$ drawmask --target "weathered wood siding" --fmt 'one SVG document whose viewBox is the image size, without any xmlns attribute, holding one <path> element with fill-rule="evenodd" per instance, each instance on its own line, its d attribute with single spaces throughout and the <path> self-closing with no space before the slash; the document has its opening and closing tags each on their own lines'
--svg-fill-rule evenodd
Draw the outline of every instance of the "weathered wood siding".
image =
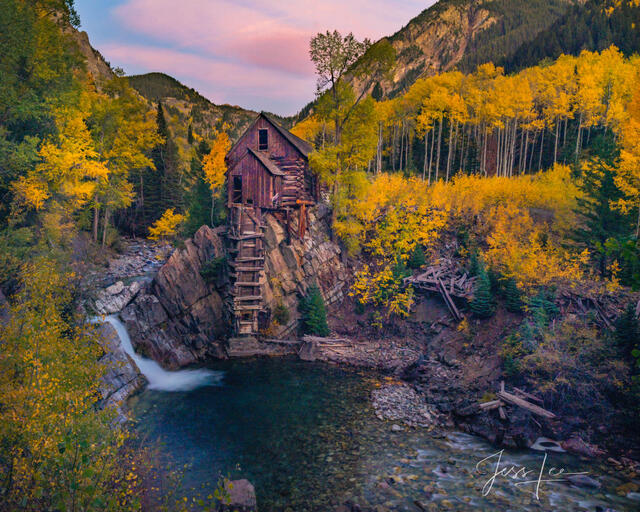
<svg viewBox="0 0 640 512">
<path fill-rule="evenodd" d="M 261 208 L 273 208 L 279 206 L 273 199 L 276 195 L 280 197 L 282 188 L 282 177 L 272 175 L 252 153 L 246 153 L 245 155 L 231 172 L 229 176 L 228 199 L 229 204 L 233 203 L 233 176 L 242 176 L 242 204 L 255 206 Z"/>
<path fill-rule="evenodd" d="M 288 140 L 265 117 L 259 117 L 253 126 L 249 128 L 227 155 L 228 174 L 228 203 L 233 204 L 233 176 L 242 176 L 243 189 L 242 196 L 242 204 L 263 208 L 278 208 L 297 205 L 297 200 L 310 201 L 317 200 L 317 181 L 310 171 L 307 160 L 296 147 Z M 283 172 L 285 176 L 273 175 L 248 149 L 265 154 Z M 259 151 L 259 132 L 262 128 L 268 130 L 268 150 Z"/>
<path fill-rule="evenodd" d="M 261 116 L 256 122 L 241 138 L 235 145 L 227 156 L 228 166 L 231 170 L 240 161 L 247 152 L 248 147 L 258 152 L 259 148 L 258 139 L 259 129 L 267 129 L 269 138 L 269 148 L 267 152 L 271 158 L 300 158 L 301 156 L 298 150 L 290 144 L 270 122 Z"/>
</svg>

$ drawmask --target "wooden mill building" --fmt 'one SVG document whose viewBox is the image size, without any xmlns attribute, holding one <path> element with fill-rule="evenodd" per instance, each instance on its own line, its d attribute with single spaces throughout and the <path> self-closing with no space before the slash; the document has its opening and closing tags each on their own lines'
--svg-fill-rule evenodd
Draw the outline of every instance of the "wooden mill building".
<svg viewBox="0 0 640 512">
<path fill-rule="evenodd" d="M 232 310 L 237 335 L 252 335 L 258 332 L 259 318 L 264 309 L 264 303 L 261 291 L 261 280 L 263 276 L 265 259 L 263 233 L 264 225 L 263 218 L 266 213 L 274 213 L 288 224 L 296 216 L 298 220 L 297 236 L 304 237 L 306 229 L 306 208 L 316 202 L 319 193 L 317 180 L 310 171 L 308 157 L 313 149 L 312 145 L 283 128 L 273 117 L 265 113 L 261 113 L 230 150 L 226 158 L 228 173 L 228 199 L 229 215 L 228 238 L 230 242 L 229 253 L 229 263 L 232 268 Z"/>
</svg>

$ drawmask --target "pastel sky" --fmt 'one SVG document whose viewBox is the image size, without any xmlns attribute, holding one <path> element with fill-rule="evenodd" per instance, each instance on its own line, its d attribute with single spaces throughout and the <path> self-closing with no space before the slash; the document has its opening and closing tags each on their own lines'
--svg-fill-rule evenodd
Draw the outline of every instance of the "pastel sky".
<svg viewBox="0 0 640 512">
<path fill-rule="evenodd" d="M 82 29 L 87 31 L 93 46 L 98 49 L 113 66 L 123 68 L 128 75 L 156 71 L 167 73 L 195 89 L 215 103 L 230 103 L 257 110 L 266 110 L 285 115 L 293 114 L 313 98 L 315 90 L 314 68 L 308 57 L 309 40 L 316 32 L 337 29 L 344 33 L 351 31 L 360 39 L 368 37 L 373 40 L 392 34 L 437 0 L 75 0 L 82 23 Z"/>
</svg>

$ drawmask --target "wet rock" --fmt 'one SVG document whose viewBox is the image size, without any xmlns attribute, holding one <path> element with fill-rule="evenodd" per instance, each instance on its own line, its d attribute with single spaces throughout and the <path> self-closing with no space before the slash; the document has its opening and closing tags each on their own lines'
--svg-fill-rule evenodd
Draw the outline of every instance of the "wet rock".
<svg viewBox="0 0 640 512">
<path fill-rule="evenodd" d="M 548 438 L 544 437 L 540 437 L 529 447 L 534 450 L 541 451 L 550 451 L 560 453 L 564 453 L 566 450 L 563 449 L 559 443 Z"/>
<path fill-rule="evenodd" d="M 223 495 L 222 499 L 218 506 L 218 512 L 253 512 L 257 511 L 257 504 L 254 486 L 245 479 L 231 481 L 225 480 Z"/>
<path fill-rule="evenodd" d="M 138 281 L 134 281 L 130 286 L 125 286 L 121 280 L 114 284 L 100 291 L 97 296 L 93 304 L 93 308 L 98 315 L 108 315 L 118 313 L 133 300 L 142 287 L 142 284 Z"/>
<path fill-rule="evenodd" d="M 593 478 L 586 475 L 568 475 L 567 480 L 573 485 L 580 487 L 598 489 L 601 487 L 601 483 Z"/>
<path fill-rule="evenodd" d="M 299 358 L 304 361 L 315 361 L 318 357 L 318 346 L 317 342 L 313 341 L 306 341 L 302 345 L 298 354 Z"/>
<path fill-rule="evenodd" d="M 372 403 L 377 416 L 381 419 L 396 421 L 401 421 L 407 425 L 414 427 L 417 426 L 426 427 L 432 425 L 436 419 L 435 415 L 429 408 L 422 397 L 409 385 L 399 384 L 401 385 L 388 385 L 372 391 Z"/>
<path fill-rule="evenodd" d="M 393 424 L 391 428 L 392 431 L 395 432 L 400 432 L 404 430 L 402 427 L 396 424 Z"/>
<path fill-rule="evenodd" d="M 145 385 L 146 381 L 135 364 L 122 349 L 119 337 L 114 327 L 107 323 L 103 323 L 98 328 L 98 339 L 104 354 L 99 361 L 107 369 L 101 380 L 99 391 L 101 396 L 100 407 L 115 407 L 118 412 L 118 419 L 121 423 L 126 420 L 124 406 L 125 400 L 139 389 Z"/>
<path fill-rule="evenodd" d="M 572 453 L 589 457 L 594 457 L 599 456 L 604 454 L 604 452 L 596 446 L 587 443 L 580 438 L 576 436 L 568 440 L 561 442 L 561 447 L 565 450 Z"/>
<path fill-rule="evenodd" d="M 153 281 L 140 292 L 134 301 L 122 311 L 121 316 L 129 332 L 134 347 L 141 353 L 157 361 L 166 368 L 173 369 L 193 364 L 206 357 L 226 358 L 224 339 L 228 332 L 229 326 L 222 299 L 221 283 L 210 283 L 205 281 L 199 272 L 203 266 L 214 258 L 224 254 L 222 242 L 216 230 L 203 225 L 192 238 L 186 241 L 183 249 L 176 250 L 162 267 Z"/>
</svg>

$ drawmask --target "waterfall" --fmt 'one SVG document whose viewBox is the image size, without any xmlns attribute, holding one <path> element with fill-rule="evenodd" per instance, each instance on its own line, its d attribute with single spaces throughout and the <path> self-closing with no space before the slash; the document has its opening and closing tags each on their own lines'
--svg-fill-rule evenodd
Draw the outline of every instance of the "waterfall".
<svg viewBox="0 0 640 512">
<path fill-rule="evenodd" d="M 165 370 L 155 361 L 136 354 L 125 326 L 116 315 L 109 315 L 104 320 L 97 318 L 91 322 L 96 323 L 107 322 L 113 326 L 119 337 L 123 351 L 130 357 L 147 380 L 149 389 L 168 392 L 189 391 L 204 386 L 220 385 L 223 377 L 223 372 L 201 369 L 170 371 Z"/>
</svg>

